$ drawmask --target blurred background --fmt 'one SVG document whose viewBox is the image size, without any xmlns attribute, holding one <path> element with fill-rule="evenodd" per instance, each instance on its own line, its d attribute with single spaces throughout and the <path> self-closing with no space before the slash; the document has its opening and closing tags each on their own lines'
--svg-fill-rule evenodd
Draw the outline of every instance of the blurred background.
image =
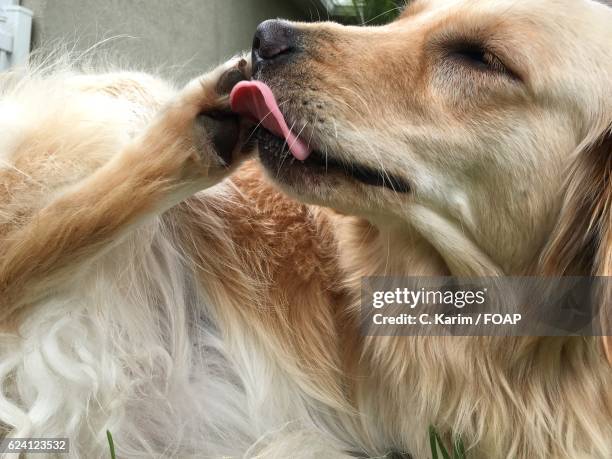
<svg viewBox="0 0 612 459">
<path fill-rule="evenodd" d="M 305 21 L 332 19 L 351 24 L 378 24 L 391 20 L 405 0 L 152 0 L 20 0 L 7 0 L 33 11 L 31 43 L 32 49 L 45 53 L 63 47 L 74 50 L 77 55 L 93 46 L 110 55 L 111 60 L 125 67 L 158 72 L 179 81 L 185 81 L 242 50 L 249 49 L 256 26 L 265 19 L 278 18 Z"/>
</svg>

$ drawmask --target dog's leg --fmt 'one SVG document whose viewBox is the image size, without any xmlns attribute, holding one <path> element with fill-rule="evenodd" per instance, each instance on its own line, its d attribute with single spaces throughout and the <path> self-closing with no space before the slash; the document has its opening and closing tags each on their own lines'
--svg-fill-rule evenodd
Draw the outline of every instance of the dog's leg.
<svg viewBox="0 0 612 459">
<path fill-rule="evenodd" d="M 212 186 L 228 175 L 232 161 L 236 163 L 242 149 L 240 120 L 227 113 L 228 98 L 227 93 L 233 84 L 244 78 L 248 66 L 245 60 L 234 60 L 187 85 L 157 116 L 140 136 L 102 168 L 35 214 L 25 226 L 8 235 L 0 244 L 0 321 L 5 320 L 21 308 L 58 289 L 83 262 L 97 255 L 128 230 L 144 220 L 160 213 L 200 190 Z"/>
</svg>

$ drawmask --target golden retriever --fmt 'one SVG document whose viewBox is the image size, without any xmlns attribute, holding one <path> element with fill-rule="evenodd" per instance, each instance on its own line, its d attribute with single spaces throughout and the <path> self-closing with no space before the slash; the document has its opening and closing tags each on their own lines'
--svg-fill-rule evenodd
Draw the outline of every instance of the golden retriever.
<svg viewBox="0 0 612 459">
<path fill-rule="evenodd" d="M 119 457 L 380 457 L 392 453 L 419 459 L 430 457 L 427 429 L 433 424 L 448 444 L 460 437 L 472 458 L 612 458 L 612 369 L 605 358 L 610 343 L 595 337 L 369 337 L 359 334 L 360 278 L 375 275 L 413 276 L 612 275 L 612 8 L 594 0 L 415 0 L 394 23 L 380 27 L 343 27 L 333 23 L 299 24 L 276 21 L 261 24 L 254 42 L 252 76 L 262 84 L 237 82 L 252 77 L 248 62 L 237 58 L 178 90 L 154 77 L 133 72 L 90 74 L 55 69 L 3 75 L 0 104 L 0 433 L 6 437 L 69 437 L 71 457 L 107 457 L 106 430 L 112 431 Z M 237 83 L 257 99 L 264 84 L 278 101 L 277 131 L 292 141 L 290 157 L 282 140 L 265 130 L 258 129 L 259 161 L 244 161 L 254 149 L 251 118 L 270 126 L 251 100 L 235 102 L 243 118 L 229 112 L 229 92 Z M 609 292 L 602 291 L 602 305 L 609 305 Z"/>
</svg>

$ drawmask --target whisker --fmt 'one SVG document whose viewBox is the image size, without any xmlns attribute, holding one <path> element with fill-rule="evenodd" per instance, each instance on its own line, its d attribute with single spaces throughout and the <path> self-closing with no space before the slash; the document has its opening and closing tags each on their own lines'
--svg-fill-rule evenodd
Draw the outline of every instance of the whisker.
<svg viewBox="0 0 612 459">
<path fill-rule="evenodd" d="M 277 179 L 279 175 L 283 165 L 285 161 L 289 156 L 293 157 L 290 152 L 289 150 L 282 158 L 281 162 L 279 165 L 277 172 Z M 286 141 L 285 141 L 281 149 L 281 153 L 285 151 L 285 146 L 289 147 Z M 290 131 L 293 131 L 293 127 L 295 126 L 295 122 L 291 125 Z"/>
<path fill-rule="evenodd" d="M 383 12 L 376 16 L 366 21 L 361 23 L 362 27 L 369 24 L 377 19 L 395 11 L 402 11 L 403 7 L 399 6 L 401 7 L 395 7 Z"/>
<path fill-rule="evenodd" d="M 399 195 L 395 187 L 395 183 L 387 172 L 383 162 L 377 150 L 373 147 L 371 143 L 363 133 L 361 129 L 358 129 L 353 123 L 349 122 L 348 123 L 352 128 L 354 132 L 361 137 L 366 145 L 373 155 L 379 165 L 379 169 L 384 187 L 388 183 L 387 189 L 388 187 L 397 195 Z M 369 106 L 360 94 L 349 88 L 342 87 L 341 89 L 343 89 L 355 95 L 360 102 L 364 105 L 369 113 L 369 117 L 373 119 L 373 115 Z M 350 103 L 336 97 L 334 100 L 344 105 L 351 110 L 352 113 L 359 114 L 359 111 L 354 108 Z M 362 115 L 359 117 L 364 120 L 369 119 Z"/>
<path fill-rule="evenodd" d="M 296 138 L 293 143 L 289 146 L 289 149 L 291 149 L 295 144 L 297 142 L 301 135 L 308 123 L 309 122 L 306 122 L 298 134 L 295 136 Z M 293 128 L 291 128 L 291 132 L 293 132 Z M 293 126 L 295 126 L 295 122 L 294 121 Z"/>
<path fill-rule="evenodd" d="M 272 111 L 269 111 L 256 125 L 252 130 L 251 134 L 249 136 L 246 140 L 247 144 L 252 138 L 252 137 L 257 129 L 261 127 L 263 123 L 272 113 Z M 288 100 L 280 103 L 278 105 L 279 108 L 283 105 L 289 102 Z"/>
</svg>

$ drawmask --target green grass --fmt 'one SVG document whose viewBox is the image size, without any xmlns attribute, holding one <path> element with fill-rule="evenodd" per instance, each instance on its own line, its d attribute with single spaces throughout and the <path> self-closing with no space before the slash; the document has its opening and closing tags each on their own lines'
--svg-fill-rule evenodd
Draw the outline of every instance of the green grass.
<svg viewBox="0 0 612 459">
<path fill-rule="evenodd" d="M 113 438 L 111 432 L 107 430 L 106 433 L 109 446 L 111 459 L 116 459 L 116 456 L 114 443 Z"/>
<path fill-rule="evenodd" d="M 429 433 L 430 444 L 432 453 L 432 459 L 440 459 L 440 454 L 442 459 L 467 459 L 464 445 L 461 439 L 455 439 L 453 448 L 452 457 L 449 453 L 441 439 L 436 429 L 432 426 L 430 426 Z"/>
<path fill-rule="evenodd" d="M 454 445 L 452 457 L 448 452 L 437 431 L 433 426 L 430 426 L 429 431 L 429 436 L 432 455 L 432 459 L 467 459 L 465 449 L 461 439 L 456 440 Z M 106 433 L 109 446 L 111 459 L 116 459 L 115 447 L 111 432 L 107 430 Z M 393 457 L 398 457 L 394 455 Z"/>
</svg>

